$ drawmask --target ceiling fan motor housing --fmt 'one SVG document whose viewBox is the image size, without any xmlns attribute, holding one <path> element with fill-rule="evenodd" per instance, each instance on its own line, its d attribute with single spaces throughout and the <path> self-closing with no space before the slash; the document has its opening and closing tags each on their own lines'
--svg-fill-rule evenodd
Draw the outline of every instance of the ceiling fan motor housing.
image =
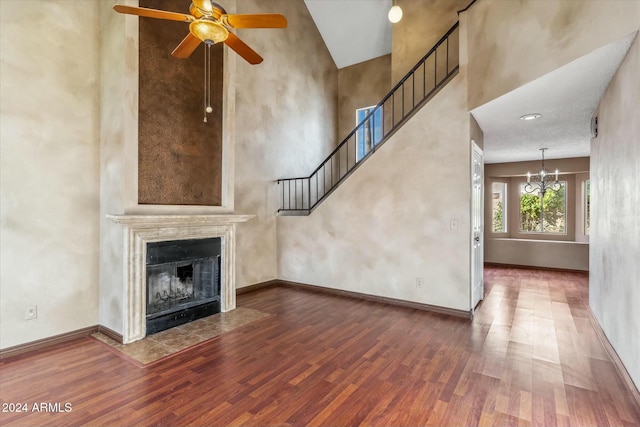
<svg viewBox="0 0 640 427">
<path fill-rule="evenodd" d="M 197 18 L 206 17 L 212 17 L 218 19 L 223 15 L 227 13 L 225 9 L 219 4 L 214 2 L 207 1 L 205 2 L 197 2 L 200 6 L 193 3 L 190 6 L 189 10 L 192 15 Z"/>
</svg>

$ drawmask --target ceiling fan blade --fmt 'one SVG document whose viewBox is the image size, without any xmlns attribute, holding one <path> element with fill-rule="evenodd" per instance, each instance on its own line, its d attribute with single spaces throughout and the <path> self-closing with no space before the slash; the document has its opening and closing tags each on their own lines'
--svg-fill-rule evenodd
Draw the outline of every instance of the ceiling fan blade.
<svg viewBox="0 0 640 427">
<path fill-rule="evenodd" d="M 173 51 L 171 55 L 177 58 L 184 59 L 188 58 L 195 50 L 201 42 L 201 40 L 189 33 Z"/>
<path fill-rule="evenodd" d="M 221 16 L 222 20 L 233 28 L 286 28 L 288 23 L 285 17 L 280 14 L 229 14 Z"/>
<path fill-rule="evenodd" d="M 121 13 L 153 18 L 185 22 L 191 22 L 195 20 L 193 16 L 185 14 L 153 9 L 120 5 L 116 5 L 112 8 L 117 12 Z"/>
<path fill-rule="evenodd" d="M 241 40 L 233 33 L 229 31 L 229 35 L 224 43 L 232 49 L 242 57 L 248 62 L 253 65 L 261 63 L 263 60 L 263 58 Z"/>
</svg>

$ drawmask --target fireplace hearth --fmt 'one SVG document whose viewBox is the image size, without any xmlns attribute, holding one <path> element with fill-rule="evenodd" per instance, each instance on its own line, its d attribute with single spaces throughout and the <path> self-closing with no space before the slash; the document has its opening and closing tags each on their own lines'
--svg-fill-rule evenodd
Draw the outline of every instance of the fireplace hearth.
<svg viewBox="0 0 640 427">
<path fill-rule="evenodd" d="M 147 244 L 146 270 L 146 334 L 148 335 L 186 323 L 221 311 L 221 238 L 216 238 L 154 242 Z"/>
</svg>

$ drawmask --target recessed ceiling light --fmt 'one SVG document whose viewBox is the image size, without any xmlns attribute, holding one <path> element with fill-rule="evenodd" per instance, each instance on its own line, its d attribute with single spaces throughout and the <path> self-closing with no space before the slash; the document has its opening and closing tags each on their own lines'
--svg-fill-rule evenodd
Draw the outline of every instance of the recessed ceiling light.
<svg viewBox="0 0 640 427">
<path fill-rule="evenodd" d="M 520 117 L 521 121 L 522 120 L 528 121 L 537 119 L 542 117 L 542 115 L 538 113 L 535 113 L 531 114 L 527 114 Z"/>
</svg>

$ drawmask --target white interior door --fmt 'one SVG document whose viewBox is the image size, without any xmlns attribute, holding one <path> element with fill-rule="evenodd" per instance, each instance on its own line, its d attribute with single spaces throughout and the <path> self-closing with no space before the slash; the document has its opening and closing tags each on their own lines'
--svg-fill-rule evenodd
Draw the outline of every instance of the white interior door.
<svg viewBox="0 0 640 427">
<path fill-rule="evenodd" d="M 484 297 L 483 274 L 483 266 L 484 260 L 483 256 L 484 204 L 484 176 L 483 153 L 476 143 L 472 140 L 472 169 L 471 174 L 472 178 L 471 187 L 472 196 L 471 217 L 472 226 L 471 271 L 471 306 L 473 310 Z"/>
</svg>

